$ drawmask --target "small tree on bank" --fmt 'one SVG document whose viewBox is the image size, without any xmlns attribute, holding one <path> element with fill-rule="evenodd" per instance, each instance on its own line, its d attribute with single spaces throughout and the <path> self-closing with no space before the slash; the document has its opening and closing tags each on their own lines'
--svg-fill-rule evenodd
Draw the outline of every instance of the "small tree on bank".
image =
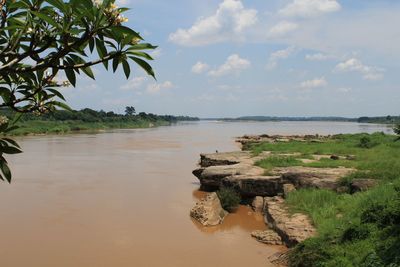
<svg viewBox="0 0 400 267">
<path fill-rule="evenodd" d="M 69 109 L 59 89 L 64 86 L 76 86 L 76 76 L 83 73 L 93 79 L 95 78 L 91 67 L 102 63 L 107 70 L 110 68 L 115 72 L 121 64 L 127 79 L 130 75 L 131 69 L 130 65 L 131 61 L 143 69 L 154 78 L 153 68 L 145 61 L 153 59 L 144 50 L 157 48 L 151 44 L 143 43 L 143 38 L 134 30 L 122 24 L 128 20 L 121 14 L 129 9 L 117 7 L 112 0 L 71 0 L 67 1 L 59 0 L 0 0 L 0 100 L 0 108 L 10 108 L 19 114 L 28 113 L 41 114 L 58 108 Z M 0 138 L 0 179 L 11 182 L 11 173 L 7 164 L 4 154 L 13 154 L 22 152 L 16 142 L 8 138 Z M 0 134 L 4 134 L 16 128 L 15 121 L 10 122 L 3 116 L 0 120 Z M 65 74 L 67 81 L 62 81 L 58 79 L 60 74 Z"/>
<path fill-rule="evenodd" d="M 398 139 L 397 137 L 396 141 L 400 140 L 400 124 L 396 124 L 393 128 L 393 132 L 394 131 L 397 136 L 398 134 Z"/>
</svg>

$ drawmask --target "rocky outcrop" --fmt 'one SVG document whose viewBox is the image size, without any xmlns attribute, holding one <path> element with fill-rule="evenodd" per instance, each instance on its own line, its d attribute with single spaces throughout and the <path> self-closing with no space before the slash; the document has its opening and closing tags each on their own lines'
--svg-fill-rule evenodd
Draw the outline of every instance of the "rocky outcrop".
<svg viewBox="0 0 400 267">
<path fill-rule="evenodd" d="M 288 211 L 283 198 L 279 197 L 267 197 L 264 199 L 265 207 L 265 218 L 266 222 L 270 228 L 274 230 L 282 239 L 285 244 L 290 247 L 294 246 L 308 238 L 312 237 L 316 234 L 316 230 L 307 216 L 299 213 L 291 214 Z"/>
<path fill-rule="evenodd" d="M 273 169 L 272 173 L 276 175 L 280 175 L 282 178 L 282 183 L 289 184 L 293 184 L 297 189 L 302 188 L 311 188 L 328 189 L 335 190 L 339 185 L 339 180 L 344 177 L 355 171 L 354 169 L 341 167 L 337 168 L 315 168 L 296 166 L 291 167 L 277 168 Z"/>
<path fill-rule="evenodd" d="M 377 185 L 377 180 L 373 179 L 356 179 L 352 181 L 350 185 L 350 191 L 352 194 L 358 192 L 365 191 Z"/>
<path fill-rule="evenodd" d="M 223 209 L 221 205 L 220 201 L 216 193 L 209 193 L 205 198 L 201 200 L 192 208 L 190 212 L 190 216 L 205 226 L 214 226 L 222 223 L 224 219 L 228 212 Z"/>
<path fill-rule="evenodd" d="M 264 231 L 260 230 L 256 230 L 251 233 L 251 236 L 255 238 L 258 241 L 262 243 L 273 245 L 282 245 L 283 243 L 281 238 L 275 231 L 271 230 L 266 230 Z"/>
<path fill-rule="evenodd" d="M 253 165 L 258 161 L 272 155 L 270 152 L 265 152 L 253 158 L 249 152 L 230 152 L 226 153 L 202 154 L 200 162 L 201 167 L 192 172 L 199 180 L 203 188 L 213 190 L 217 190 L 222 186 L 235 188 L 243 197 L 268 196 L 276 196 L 284 193 L 283 184 L 291 184 L 296 188 L 322 188 L 335 190 L 339 185 L 339 179 L 354 171 L 354 169 L 346 168 L 315 168 L 296 166 L 292 167 L 276 168 L 270 171 L 270 175 L 264 175 L 265 169 Z M 279 156 L 291 156 L 299 154 L 279 154 Z M 210 166 L 212 163 L 218 165 Z M 227 163 L 227 165 L 220 165 Z"/>
</svg>

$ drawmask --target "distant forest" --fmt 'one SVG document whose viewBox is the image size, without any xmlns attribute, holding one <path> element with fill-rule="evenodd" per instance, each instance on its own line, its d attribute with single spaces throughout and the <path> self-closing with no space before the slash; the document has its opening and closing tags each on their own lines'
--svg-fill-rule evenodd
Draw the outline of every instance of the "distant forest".
<svg viewBox="0 0 400 267">
<path fill-rule="evenodd" d="M 242 116 L 244 117 L 232 118 L 218 118 L 218 120 L 231 121 L 334 121 L 367 123 L 373 123 L 392 124 L 396 124 L 400 123 L 400 116 L 388 116 L 366 117 L 353 118 L 339 117 L 284 117 L 262 116 Z M 213 120 L 217 118 L 212 119 L 205 119 L 208 120 Z"/>
<path fill-rule="evenodd" d="M 78 121 L 91 123 L 100 122 L 108 123 L 109 122 L 132 121 L 140 120 L 153 121 L 160 121 L 160 120 L 172 123 L 180 121 L 196 121 L 200 118 L 186 116 L 158 115 L 150 113 L 141 112 L 136 115 L 134 107 L 126 107 L 125 114 L 119 114 L 112 111 L 107 112 L 102 110 L 98 111 L 88 108 L 83 109 L 78 111 L 76 110 L 69 111 L 67 110 L 57 110 L 40 115 L 40 116 L 32 114 L 24 114 L 20 120 L 21 121 L 32 121 L 36 120 L 45 121 Z M 8 109 L 1 109 L 0 114 L 9 118 L 13 118 L 15 114 L 14 112 Z"/>
</svg>

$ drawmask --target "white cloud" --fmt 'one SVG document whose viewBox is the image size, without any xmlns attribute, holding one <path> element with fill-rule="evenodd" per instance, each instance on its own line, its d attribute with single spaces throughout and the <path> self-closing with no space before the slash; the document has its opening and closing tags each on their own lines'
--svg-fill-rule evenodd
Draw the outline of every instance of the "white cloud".
<svg viewBox="0 0 400 267">
<path fill-rule="evenodd" d="M 364 79 L 374 81 L 383 79 L 385 70 L 381 68 L 370 66 L 365 65 L 359 60 L 355 58 L 352 58 L 340 63 L 335 67 L 334 71 L 341 72 L 358 72 L 362 74 Z"/>
<path fill-rule="evenodd" d="M 209 70 L 209 65 L 200 61 L 198 62 L 194 65 L 193 65 L 191 70 L 192 70 L 193 73 L 200 74 L 205 72 Z"/>
<path fill-rule="evenodd" d="M 272 37 L 272 38 L 276 37 L 280 37 L 286 35 L 286 34 L 295 30 L 299 27 L 298 24 L 292 22 L 286 21 L 281 21 L 270 29 L 268 33 L 268 37 Z"/>
<path fill-rule="evenodd" d="M 120 87 L 120 89 L 125 90 L 134 90 L 138 89 L 143 85 L 146 80 L 146 77 L 142 76 L 138 76 L 140 77 L 136 77 L 128 81 L 127 83 Z"/>
<path fill-rule="evenodd" d="M 209 72 L 208 75 L 216 77 L 218 76 L 229 75 L 227 74 L 237 73 L 243 70 L 247 69 L 251 66 L 251 62 L 250 61 L 246 59 L 240 58 L 240 56 L 236 54 L 233 54 L 227 58 L 226 62 L 217 68 Z"/>
<path fill-rule="evenodd" d="M 341 10 L 341 5 L 335 0 L 294 0 L 294 1 L 283 8 L 283 9 L 279 10 L 279 14 L 289 17 L 315 17 L 327 13 L 335 12 Z"/>
<path fill-rule="evenodd" d="M 243 39 L 243 32 L 251 26 L 255 24 L 257 20 L 257 10 L 253 9 L 246 9 L 240 0 L 224 0 L 219 6 L 215 14 L 208 17 L 198 19 L 190 29 L 180 29 L 169 35 L 169 40 L 177 44 L 187 46 L 198 46 L 227 41 L 237 41 Z"/>
<path fill-rule="evenodd" d="M 146 92 L 150 94 L 159 94 L 162 90 L 169 89 L 173 88 L 174 86 L 172 82 L 170 81 L 166 81 L 162 83 L 157 83 L 149 84 L 146 89 Z"/>
<path fill-rule="evenodd" d="M 310 80 L 305 81 L 300 84 L 300 87 L 303 89 L 309 90 L 310 89 L 326 87 L 328 84 L 328 83 L 325 78 L 326 77 L 320 77 L 322 78 L 317 78 Z"/>
<path fill-rule="evenodd" d="M 326 54 L 320 53 L 316 53 L 314 54 L 308 54 L 305 56 L 306 60 L 311 61 L 324 61 L 333 59 L 337 58 L 333 55 Z"/>
<path fill-rule="evenodd" d="M 275 68 L 276 67 L 277 67 L 279 61 L 283 59 L 286 59 L 296 51 L 296 48 L 293 46 L 288 47 L 288 48 L 276 51 L 271 54 L 268 61 L 267 68 L 268 69 L 270 70 Z"/>
</svg>

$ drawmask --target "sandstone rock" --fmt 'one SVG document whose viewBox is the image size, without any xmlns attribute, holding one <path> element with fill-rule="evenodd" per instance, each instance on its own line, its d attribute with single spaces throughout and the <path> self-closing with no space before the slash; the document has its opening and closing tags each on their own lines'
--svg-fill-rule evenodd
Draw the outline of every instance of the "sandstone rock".
<svg viewBox="0 0 400 267">
<path fill-rule="evenodd" d="M 255 238 L 258 241 L 262 243 L 273 245 L 282 245 L 283 243 L 281 238 L 277 233 L 272 230 L 266 230 L 264 231 L 258 230 L 251 232 L 251 236 Z"/>
<path fill-rule="evenodd" d="M 245 159 L 249 159 L 251 156 L 249 152 L 237 151 L 233 152 L 225 152 L 221 153 L 205 154 L 201 154 L 200 157 L 200 166 L 202 167 L 206 167 L 224 165 L 231 165 L 236 164 L 241 162 Z"/>
<path fill-rule="evenodd" d="M 190 212 L 190 216 L 205 226 L 214 226 L 222 223 L 224 219 L 228 212 L 223 209 L 221 205 L 220 201 L 216 193 L 209 193 L 205 198 L 201 200 L 192 208 Z"/>
<path fill-rule="evenodd" d="M 260 196 L 256 196 L 253 200 L 251 205 L 253 210 L 256 212 L 263 212 L 264 206 L 264 198 Z"/>
<path fill-rule="evenodd" d="M 362 192 L 360 191 L 365 191 L 377 185 L 377 180 L 373 179 L 356 179 L 354 180 L 353 180 L 350 186 L 350 189 L 351 193 Z"/>
<path fill-rule="evenodd" d="M 294 185 L 292 184 L 283 184 L 283 195 L 286 199 L 288 195 L 291 192 L 296 191 L 296 189 Z"/>
<path fill-rule="evenodd" d="M 315 235 L 316 234 L 316 230 L 309 219 L 306 215 L 297 213 L 292 215 L 288 212 L 283 198 L 279 197 L 267 197 L 264 199 L 265 205 L 265 219 L 270 228 L 276 231 L 286 245 L 290 247 L 294 246 L 299 243 Z"/>
<path fill-rule="evenodd" d="M 234 175 L 225 178 L 222 180 L 222 184 L 227 187 L 232 187 L 236 189 L 243 197 L 270 196 L 275 196 L 278 194 L 283 192 L 281 182 L 281 176 L 264 176 L 260 175 L 256 176 L 252 175 Z"/>
<path fill-rule="evenodd" d="M 281 175 L 282 179 L 282 183 L 293 184 L 297 188 L 313 188 L 328 189 L 335 190 L 339 185 L 339 180 L 343 177 L 349 175 L 355 169 L 339 167 L 341 168 L 315 168 L 296 166 L 291 167 L 277 168 L 273 169 L 272 173 L 276 175 Z"/>
</svg>

